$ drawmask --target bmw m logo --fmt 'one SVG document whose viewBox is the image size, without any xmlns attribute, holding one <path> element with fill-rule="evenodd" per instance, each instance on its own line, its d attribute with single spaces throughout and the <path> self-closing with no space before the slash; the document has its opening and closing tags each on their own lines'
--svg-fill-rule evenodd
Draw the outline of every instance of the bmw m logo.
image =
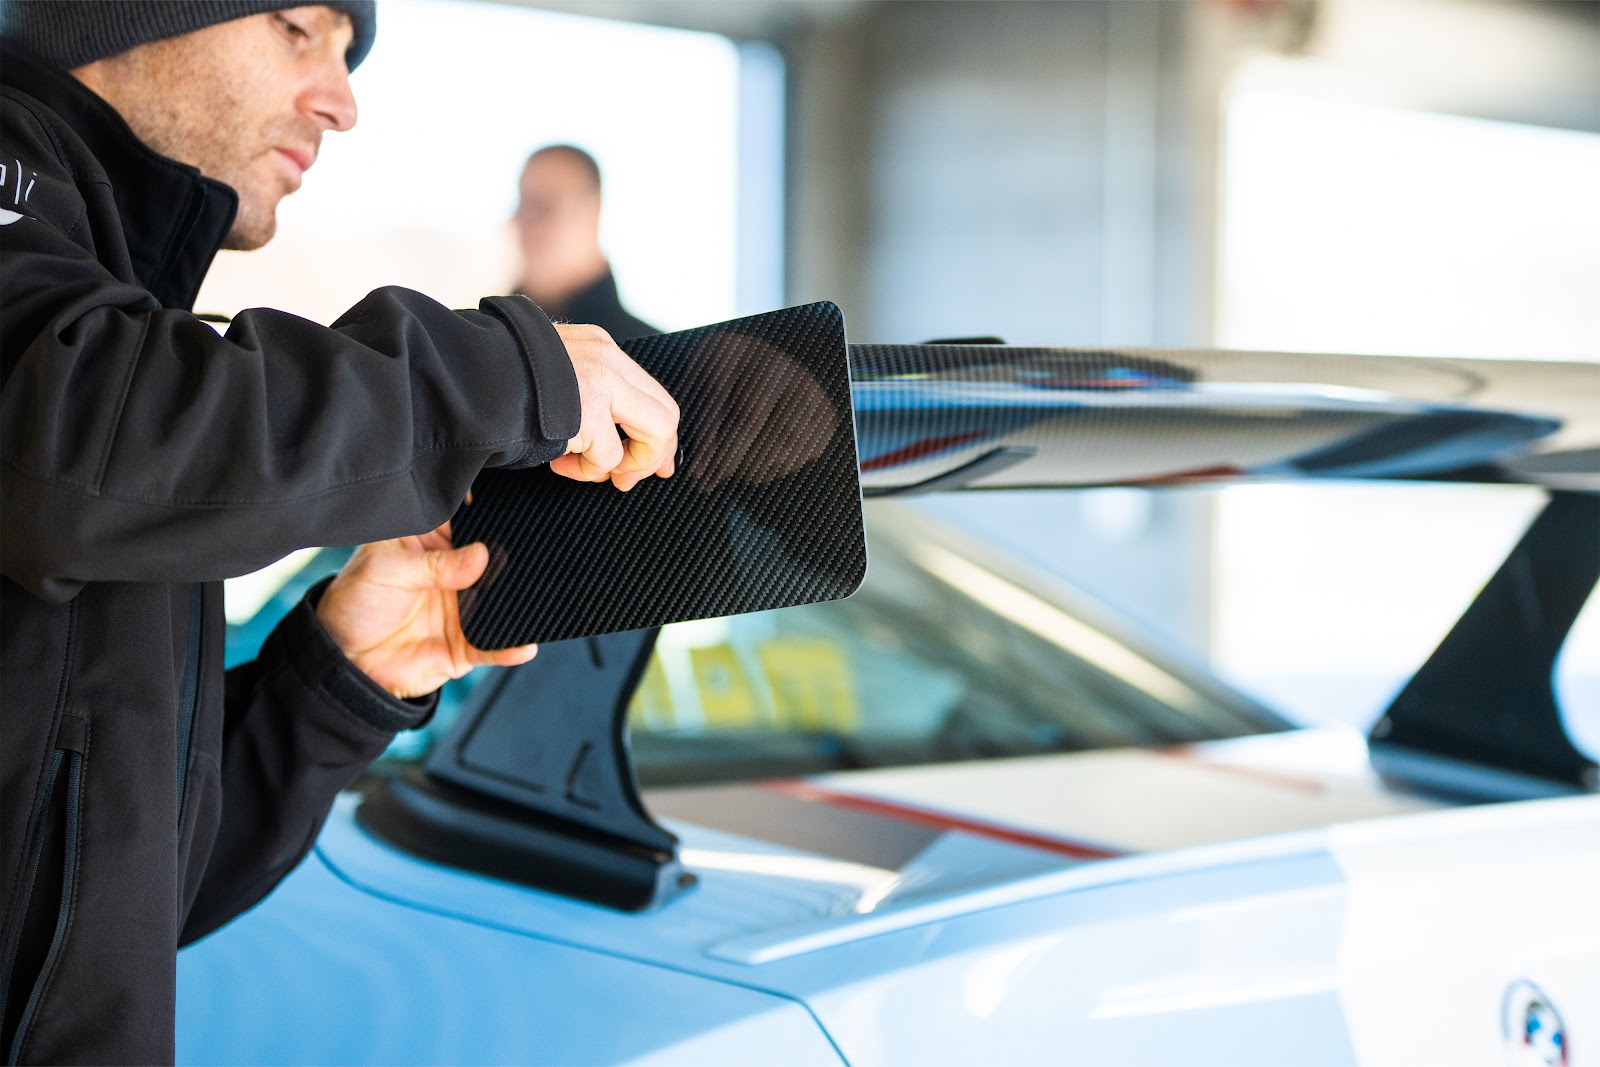
<svg viewBox="0 0 1600 1067">
<path fill-rule="evenodd" d="M 1555 1007 L 1539 988 L 1527 980 L 1517 980 L 1508 988 L 1503 1005 L 1503 1031 L 1508 1052 L 1507 1063 L 1516 1067 L 1568 1067 L 1570 1054 L 1565 1027 Z"/>
</svg>

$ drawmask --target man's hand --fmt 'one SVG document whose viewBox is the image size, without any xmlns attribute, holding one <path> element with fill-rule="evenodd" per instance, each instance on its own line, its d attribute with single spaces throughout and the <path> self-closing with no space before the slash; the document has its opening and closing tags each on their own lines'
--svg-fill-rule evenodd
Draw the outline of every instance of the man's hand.
<svg viewBox="0 0 1600 1067">
<path fill-rule="evenodd" d="M 452 549 L 449 523 L 429 533 L 361 546 L 325 591 L 316 610 L 320 622 L 354 665 L 390 694 L 404 699 L 422 696 L 479 665 L 511 666 L 530 660 L 538 650 L 535 645 L 485 652 L 469 645 L 458 622 L 457 591 L 471 586 L 484 573 L 490 554 L 481 542 Z"/>
<path fill-rule="evenodd" d="M 594 482 L 609 481 L 625 492 L 650 475 L 672 476 L 678 443 L 679 408 L 673 398 L 615 344 L 604 330 L 592 325 L 557 324 L 556 328 L 564 342 L 578 379 L 582 410 L 579 434 L 568 442 L 567 453 L 549 464 L 553 472 L 575 480 Z"/>
</svg>

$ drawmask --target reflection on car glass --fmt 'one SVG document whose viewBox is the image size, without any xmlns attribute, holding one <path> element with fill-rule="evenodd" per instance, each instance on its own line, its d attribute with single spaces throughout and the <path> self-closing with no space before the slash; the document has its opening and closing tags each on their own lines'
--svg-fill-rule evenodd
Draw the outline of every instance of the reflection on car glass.
<svg viewBox="0 0 1600 1067">
<path fill-rule="evenodd" d="M 796 776 L 857 767 L 880 767 L 1136 745 L 1196 742 L 1284 729 L 1284 721 L 1251 700 L 1125 635 L 1113 633 L 1026 572 L 1010 573 L 952 541 L 925 514 L 880 501 L 866 508 L 873 570 L 857 594 L 845 601 L 679 623 L 665 627 L 630 703 L 631 750 L 642 785 L 692 785 Z M 454 719 L 462 695 L 482 677 L 480 671 L 449 686 L 427 731 L 402 736 L 388 754 L 391 760 L 417 759 Z"/>
<path fill-rule="evenodd" d="M 832 770 L 1137 745 L 1184 743 L 1274 730 L 1282 724 L 1259 708 L 1071 615 L 1068 611 L 922 537 L 906 519 L 878 513 L 872 517 L 872 574 L 851 600 L 666 627 L 630 709 L 635 761 L 645 785 L 683 784 L 813 773 Z"/>
</svg>

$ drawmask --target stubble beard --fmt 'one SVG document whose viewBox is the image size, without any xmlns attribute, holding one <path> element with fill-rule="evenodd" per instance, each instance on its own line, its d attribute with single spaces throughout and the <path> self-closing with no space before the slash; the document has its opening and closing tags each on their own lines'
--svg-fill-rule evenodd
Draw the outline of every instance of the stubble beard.
<svg viewBox="0 0 1600 1067">
<path fill-rule="evenodd" d="M 302 121 L 281 117 L 263 125 L 250 136 L 242 130 L 233 135 L 237 138 L 227 145 L 212 143 L 216 161 L 210 171 L 202 164 L 201 171 L 234 189 L 239 199 L 236 215 L 223 244 L 225 249 L 246 251 L 261 248 L 275 236 L 277 226 L 276 211 L 280 202 L 298 188 L 284 180 L 281 163 L 275 158 L 277 146 L 315 144 L 320 140 L 319 131 Z M 249 143 L 252 155 L 229 148 Z"/>
<path fill-rule="evenodd" d="M 244 182 L 217 178 L 235 190 L 239 197 L 238 208 L 232 224 L 221 247 L 228 250 L 249 251 L 259 249 L 268 243 L 275 236 L 277 197 L 265 202 L 249 193 L 243 186 Z"/>
<path fill-rule="evenodd" d="M 275 144 L 303 143 L 304 138 L 286 136 L 285 123 L 269 123 L 265 129 L 247 130 L 240 122 L 224 120 L 218 123 L 206 123 L 189 131 L 189 144 L 181 158 L 194 163 L 204 175 L 233 189 L 238 199 L 236 214 L 222 245 L 225 249 L 246 251 L 261 248 L 275 236 L 277 226 L 276 209 L 281 199 L 292 191 L 283 180 L 272 159 Z"/>
<path fill-rule="evenodd" d="M 238 196 L 238 210 L 222 247 L 233 250 L 253 250 L 266 245 L 276 233 L 276 204 L 290 192 L 269 157 L 278 144 L 306 144 L 305 131 L 297 134 L 295 121 L 284 115 L 264 121 L 247 106 L 246 93 L 216 92 L 217 84 L 227 85 L 226 79 L 195 79 L 191 73 L 159 63 L 149 72 L 164 83 L 163 91 L 131 93 L 128 99 L 114 102 L 137 136 L 158 153 L 198 168 L 204 176 L 230 186 Z"/>
</svg>

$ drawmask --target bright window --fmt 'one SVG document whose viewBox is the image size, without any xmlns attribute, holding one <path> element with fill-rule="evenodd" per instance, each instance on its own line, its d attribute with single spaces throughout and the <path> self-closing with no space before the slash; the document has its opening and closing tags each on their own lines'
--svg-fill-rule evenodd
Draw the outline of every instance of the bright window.
<svg viewBox="0 0 1600 1067">
<path fill-rule="evenodd" d="M 1454 356 L 1600 359 L 1600 136 L 1322 99 L 1283 90 L 1281 60 L 1245 72 L 1228 107 L 1224 180 L 1219 344 L 1232 347 Z M 1237 487 L 1221 494 L 1214 631 L 1217 662 L 1224 674 L 1304 719 L 1369 725 L 1481 587 L 1539 506 L 1540 492 L 1515 487 Z M 1595 597 L 1570 638 L 1557 674 L 1573 732 L 1592 749 L 1600 749 L 1600 596 Z"/>
<path fill-rule="evenodd" d="M 601 240 L 613 263 L 624 300 L 640 316 L 669 330 L 721 320 L 735 314 L 740 288 L 741 168 L 776 182 L 779 169 L 768 158 L 782 141 L 770 135 L 782 105 L 758 75 L 772 64 L 719 36 L 460 0 L 385 0 L 380 9 L 378 45 L 352 79 L 361 114 L 355 131 L 329 135 L 303 189 L 283 202 L 278 238 L 261 252 L 222 254 L 202 294 L 198 309 L 228 313 L 256 304 L 282 307 L 326 323 L 380 284 L 406 284 L 458 308 L 475 306 L 480 296 L 508 291 L 517 279 L 510 225 L 522 163 L 532 149 L 551 142 L 573 142 L 593 152 L 602 167 L 606 191 Z M 753 205 L 777 199 L 774 190 L 746 185 L 743 206 L 747 230 Z M 771 112 L 741 115 L 741 103 Z M 763 268 L 775 272 L 777 259 L 769 254 Z"/>
</svg>

